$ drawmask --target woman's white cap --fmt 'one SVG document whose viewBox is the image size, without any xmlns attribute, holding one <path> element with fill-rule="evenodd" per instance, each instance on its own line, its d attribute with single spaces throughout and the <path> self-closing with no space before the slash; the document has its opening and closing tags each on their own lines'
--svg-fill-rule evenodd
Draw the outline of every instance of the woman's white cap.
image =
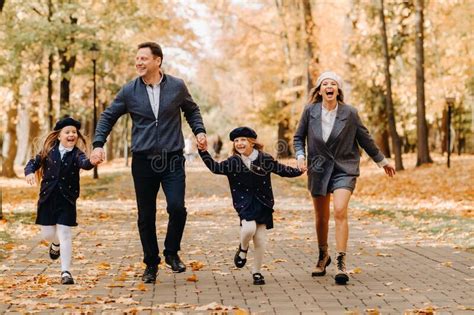
<svg viewBox="0 0 474 315">
<path fill-rule="evenodd" d="M 327 79 L 331 79 L 337 82 L 338 88 L 342 90 L 343 86 L 343 82 L 341 78 L 334 72 L 330 71 L 326 71 L 322 73 L 321 73 L 316 82 L 316 88 L 318 88 L 321 84 L 323 80 Z"/>
</svg>

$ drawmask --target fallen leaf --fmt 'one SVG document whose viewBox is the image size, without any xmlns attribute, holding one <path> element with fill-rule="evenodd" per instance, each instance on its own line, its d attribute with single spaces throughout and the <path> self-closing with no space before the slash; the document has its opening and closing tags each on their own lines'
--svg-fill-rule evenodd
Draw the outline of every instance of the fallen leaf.
<svg viewBox="0 0 474 315">
<path fill-rule="evenodd" d="M 203 263 L 199 261 L 192 261 L 189 263 L 192 269 L 192 271 L 198 271 L 200 270 L 204 267 L 204 263 Z"/>
<path fill-rule="evenodd" d="M 376 256 L 383 257 L 391 257 L 392 255 L 388 253 L 382 253 L 378 252 L 376 255 Z"/>
<path fill-rule="evenodd" d="M 384 293 L 376 293 L 377 296 L 381 297 L 385 295 Z"/>
<path fill-rule="evenodd" d="M 117 299 L 116 302 L 117 303 L 128 305 L 134 305 L 139 304 L 139 302 L 134 300 L 132 299 L 134 298 L 125 297 L 121 297 Z"/>
<path fill-rule="evenodd" d="M 366 309 L 365 311 L 366 315 L 380 315 L 380 311 L 379 310 L 375 308 L 376 309 Z"/>
<path fill-rule="evenodd" d="M 47 282 L 48 278 L 44 275 L 39 275 L 36 281 L 37 284 L 42 284 Z"/>
<path fill-rule="evenodd" d="M 197 282 L 198 280 L 197 276 L 194 274 L 193 275 L 187 278 L 186 281 L 193 282 Z"/>
<path fill-rule="evenodd" d="M 106 262 L 102 262 L 98 265 L 98 269 L 101 270 L 106 270 L 110 269 L 110 264 Z"/>
<path fill-rule="evenodd" d="M 145 285 L 144 283 L 140 283 L 139 285 L 138 283 L 137 289 L 141 291 L 146 291 L 148 290 Z"/>
<path fill-rule="evenodd" d="M 452 262 L 450 261 L 445 262 L 442 263 L 440 264 L 446 267 L 452 267 Z"/>
<path fill-rule="evenodd" d="M 348 272 L 351 274 L 358 274 L 362 273 L 362 269 L 359 267 L 357 267 L 352 270 Z"/>
<path fill-rule="evenodd" d="M 6 243 L 3 247 L 7 250 L 13 250 L 15 248 L 15 244 L 13 243 Z"/>
<path fill-rule="evenodd" d="M 277 259 L 273 260 L 273 263 L 287 262 L 287 260 L 283 259 Z"/>
</svg>

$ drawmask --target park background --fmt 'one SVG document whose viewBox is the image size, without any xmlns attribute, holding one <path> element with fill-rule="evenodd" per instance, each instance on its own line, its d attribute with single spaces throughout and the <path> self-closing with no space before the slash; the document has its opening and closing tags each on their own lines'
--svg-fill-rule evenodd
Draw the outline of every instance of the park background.
<svg viewBox="0 0 474 315">
<path fill-rule="evenodd" d="M 96 118 L 111 102 L 121 86 L 135 76 L 134 57 L 138 43 L 151 40 L 160 43 L 164 51 L 164 72 L 184 78 L 193 97 L 200 107 L 209 136 L 210 146 L 220 137 L 225 144 L 219 158 L 225 158 L 232 148 L 227 135 L 235 126 L 246 125 L 255 129 L 268 152 L 286 163 L 293 164 L 292 136 L 308 97 L 308 92 L 322 71 L 333 70 L 343 77 L 345 101 L 357 108 L 378 145 L 397 168 L 397 176 L 390 180 L 364 154 L 361 175 L 351 206 L 357 220 L 384 222 L 425 239 L 471 254 L 474 243 L 473 221 L 474 199 L 474 46 L 474 0 L 327 0 L 107 1 L 39 0 L 34 1 L 0 0 L 0 116 L 1 152 L 0 263 L 2 272 L 8 272 L 24 242 L 35 238 L 34 213 L 38 187 L 28 187 L 24 181 L 23 166 L 36 152 L 57 119 L 67 113 L 82 121 L 85 134 L 92 140 Z M 131 120 L 124 115 L 118 121 L 106 144 L 107 163 L 99 166 L 96 180 L 93 171 L 83 172 L 81 201 L 104 222 L 112 218 L 101 206 L 113 201 L 124 204 L 109 206 L 117 210 L 133 201 L 134 195 L 129 168 Z M 199 158 L 187 161 L 189 208 L 195 203 L 210 204 L 218 198 L 228 198 L 226 182 L 208 175 Z M 290 181 L 276 180 L 277 207 L 298 208 L 300 202 L 310 205 L 304 176 Z M 52 283 L 39 275 L 35 281 L 38 286 Z M 295 217 L 311 224 L 311 212 L 307 216 Z M 189 127 L 184 123 L 184 137 L 191 135 Z M 84 224 L 93 224 L 90 218 L 84 215 Z M 441 262 L 450 267 L 453 263 L 448 260 Z M 309 230 L 307 237 L 313 238 L 314 231 Z M 427 305 L 411 305 L 421 309 Z M 212 220 L 206 211 L 205 220 Z"/>
</svg>

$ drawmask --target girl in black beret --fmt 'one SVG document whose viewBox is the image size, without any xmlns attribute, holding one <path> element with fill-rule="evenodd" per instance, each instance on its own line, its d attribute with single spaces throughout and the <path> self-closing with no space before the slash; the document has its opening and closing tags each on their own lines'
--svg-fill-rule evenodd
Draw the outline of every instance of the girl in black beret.
<svg viewBox="0 0 474 315">
<path fill-rule="evenodd" d="M 57 122 L 53 130 L 47 135 L 40 153 L 28 162 L 25 168 L 26 181 L 31 185 L 41 180 L 41 186 L 37 209 L 36 224 L 40 224 L 42 237 L 50 242 L 49 253 L 51 259 L 56 260 L 61 256 L 61 284 L 75 284 L 70 271 L 72 252 L 72 242 L 71 227 L 76 225 L 76 201 L 79 195 L 79 169 L 91 170 L 98 161 L 90 161 L 82 150 L 77 147 L 80 146 L 83 150 L 87 147 L 86 140 L 80 132 L 80 122 L 68 117 Z"/>
<path fill-rule="evenodd" d="M 283 177 L 296 177 L 301 175 L 303 171 L 279 163 L 270 155 L 262 151 L 263 145 L 257 142 L 257 134 L 253 129 L 246 127 L 240 127 L 233 130 L 230 134 L 230 139 L 233 143 L 233 155 L 226 160 L 219 163 L 215 161 L 207 151 L 200 151 L 199 153 L 207 167 L 215 174 L 227 175 L 229 181 L 234 207 L 238 214 L 241 226 L 240 243 L 234 258 L 235 267 L 241 268 L 245 266 L 250 239 L 254 244 L 255 258 L 252 270 L 253 284 L 258 285 L 266 284 L 261 273 L 261 269 L 266 240 L 266 229 L 273 229 L 273 211 L 274 199 L 272 190 L 270 173 L 275 173 Z"/>
</svg>

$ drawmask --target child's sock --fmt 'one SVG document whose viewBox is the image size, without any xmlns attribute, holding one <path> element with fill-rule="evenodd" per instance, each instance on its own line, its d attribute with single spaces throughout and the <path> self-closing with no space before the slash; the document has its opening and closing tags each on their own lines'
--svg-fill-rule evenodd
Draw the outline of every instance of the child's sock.
<svg viewBox="0 0 474 315">
<path fill-rule="evenodd" d="M 61 262 L 61 271 L 70 271 L 71 262 L 72 258 L 72 234 L 70 226 L 61 225 L 57 225 L 58 232 L 58 236 L 60 240 Z"/>
<path fill-rule="evenodd" d="M 253 238 L 254 245 L 255 251 L 255 257 L 252 269 L 253 274 L 261 272 L 261 268 L 266 247 L 266 226 L 263 224 L 259 224 L 258 223 L 256 232 Z"/>
<path fill-rule="evenodd" d="M 244 250 L 248 250 L 250 241 L 254 236 L 256 232 L 257 227 L 255 221 L 252 221 L 242 220 L 241 233 L 240 237 L 241 245 L 241 249 Z M 247 253 L 241 251 L 239 254 L 240 258 L 245 259 L 247 255 Z"/>
<path fill-rule="evenodd" d="M 52 243 L 51 244 L 51 248 L 55 251 L 59 251 L 60 247 L 60 244 L 55 244 L 54 242 Z"/>
</svg>

